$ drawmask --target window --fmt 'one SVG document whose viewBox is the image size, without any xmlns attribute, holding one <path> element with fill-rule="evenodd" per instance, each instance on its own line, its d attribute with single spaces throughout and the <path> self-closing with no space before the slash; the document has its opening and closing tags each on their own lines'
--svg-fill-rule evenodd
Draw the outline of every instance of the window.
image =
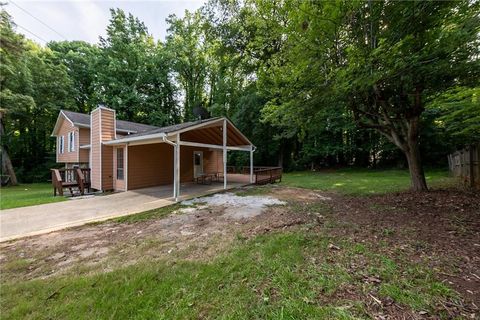
<svg viewBox="0 0 480 320">
<path fill-rule="evenodd" d="M 199 153 L 195 153 L 194 156 L 194 165 L 198 166 L 201 165 L 201 155 Z"/>
<path fill-rule="evenodd" d="M 117 179 L 119 180 L 123 180 L 124 178 L 124 152 L 123 148 L 118 148 L 117 151 Z"/>
<path fill-rule="evenodd" d="M 65 153 L 64 152 L 64 136 L 59 136 L 58 139 L 58 152 L 61 154 Z"/>
<path fill-rule="evenodd" d="M 75 132 L 69 132 L 68 137 L 68 152 L 74 152 L 75 150 Z"/>
</svg>

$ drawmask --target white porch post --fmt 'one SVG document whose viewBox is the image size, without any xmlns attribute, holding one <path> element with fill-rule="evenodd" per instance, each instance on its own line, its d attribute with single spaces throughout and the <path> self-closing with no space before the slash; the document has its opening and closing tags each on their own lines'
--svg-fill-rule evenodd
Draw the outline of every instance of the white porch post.
<svg viewBox="0 0 480 320">
<path fill-rule="evenodd" d="M 180 147 L 181 149 L 180 142 L 180 134 L 177 134 L 177 139 L 176 144 L 177 142 L 176 151 L 176 200 L 177 202 L 180 195 Z"/>
<path fill-rule="evenodd" d="M 251 183 L 255 182 L 253 180 L 253 147 L 254 146 L 250 145 L 250 183 Z"/>
<path fill-rule="evenodd" d="M 125 191 L 128 191 L 128 157 L 128 145 L 129 147 L 128 141 L 125 145 L 125 167 L 124 171 L 125 171 L 124 175 L 125 183 Z"/>
<path fill-rule="evenodd" d="M 224 181 L 224 189 L 227 189 L 227 147 L 226 149 L 227 143 L 227 123 L 226 119 L 224 119 L 223 124 L 223 161 Z"/>
<path fill-rule="evenodd" d="M 174 144 L 176 145 L 172 145 L 173 149 L 173 169 L 174 167 L 173 174 L 173 197 L 177 202 L 177 152 L 178 144 Z"/>
</svg>

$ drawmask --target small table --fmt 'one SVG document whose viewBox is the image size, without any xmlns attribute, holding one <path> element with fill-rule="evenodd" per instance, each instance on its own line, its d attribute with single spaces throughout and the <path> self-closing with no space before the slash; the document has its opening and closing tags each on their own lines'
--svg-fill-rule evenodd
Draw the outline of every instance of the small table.
<svg viewBox="0 0 480 320">
<path fill-rule="evenodd" d="M 219 173 L 217 172 L 213 173 L 205 173 L 201 174 L 195 178 L 195 182 L 198 184 L 211 184 L 213 180 L 214 181 L 219 181 Z"/>
</svg>

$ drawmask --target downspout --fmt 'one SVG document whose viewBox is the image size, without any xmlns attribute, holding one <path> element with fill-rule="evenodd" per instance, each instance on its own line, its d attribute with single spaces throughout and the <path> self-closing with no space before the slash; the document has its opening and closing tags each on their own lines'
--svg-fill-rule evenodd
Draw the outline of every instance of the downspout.
<svg viewBox="0 0 480 320">
<path fill-rule="evenodd" d="M 178 201 L 178 191 L 177 184 L 178 184 L 177 177 L 177 169 L 178 171 L 177 164 L 177 158 L 176 160 L 177 154 L 177 148 L 179 147 L 178 143 L 175 143 L 167 139 L 165 135 L 163 136 L 162 137 L 162 141 L 165 143 L 172 145 L 174 148 L 174 186 L 173 197 L 177 203 Z"/>
</svg>

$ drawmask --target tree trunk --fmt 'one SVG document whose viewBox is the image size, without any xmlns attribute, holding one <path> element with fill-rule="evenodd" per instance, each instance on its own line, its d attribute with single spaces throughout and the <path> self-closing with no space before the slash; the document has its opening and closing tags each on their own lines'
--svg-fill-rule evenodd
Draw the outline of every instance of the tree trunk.
<svg viewBox="0 0 480 320">
<path fill-rule="evenodd" d="M 410 174 L 411 182 L 411 186 L 413 191 L 426 191 L 428 190 L 424 173 L 421 161 L 420 153 L 419 148 L 417 143 L 409 144 L 409 148 L 405 152 L 408 164 Z"/>
<path fill-rule="evenodd" d="M 9 157 L 7 148 L 2 145 L 0 145 L 1 167 L 3 175 L 4 174 L 10 175 L 9 176 L 9 182 L 7 182 L 11 185 L 17 185 L 18 183 L 16 176 L 10 157 Z M 3 115 L 3 110 L 0 110 L 0 139 L 4 136 Z"/>
<path fill-rule="evenodd" d="M 7 151 L 5 150 L 7 149 L 2 146 L 0 146 L 1 150 L 2 164 L 2 170 L 4 174 L 6 174 L 5 173 L 9 175 L 9 179 L 8 184 L 12 185 L 13 186 L 18 184 L 17 178 L 9 156 Z"/>
</svg>

